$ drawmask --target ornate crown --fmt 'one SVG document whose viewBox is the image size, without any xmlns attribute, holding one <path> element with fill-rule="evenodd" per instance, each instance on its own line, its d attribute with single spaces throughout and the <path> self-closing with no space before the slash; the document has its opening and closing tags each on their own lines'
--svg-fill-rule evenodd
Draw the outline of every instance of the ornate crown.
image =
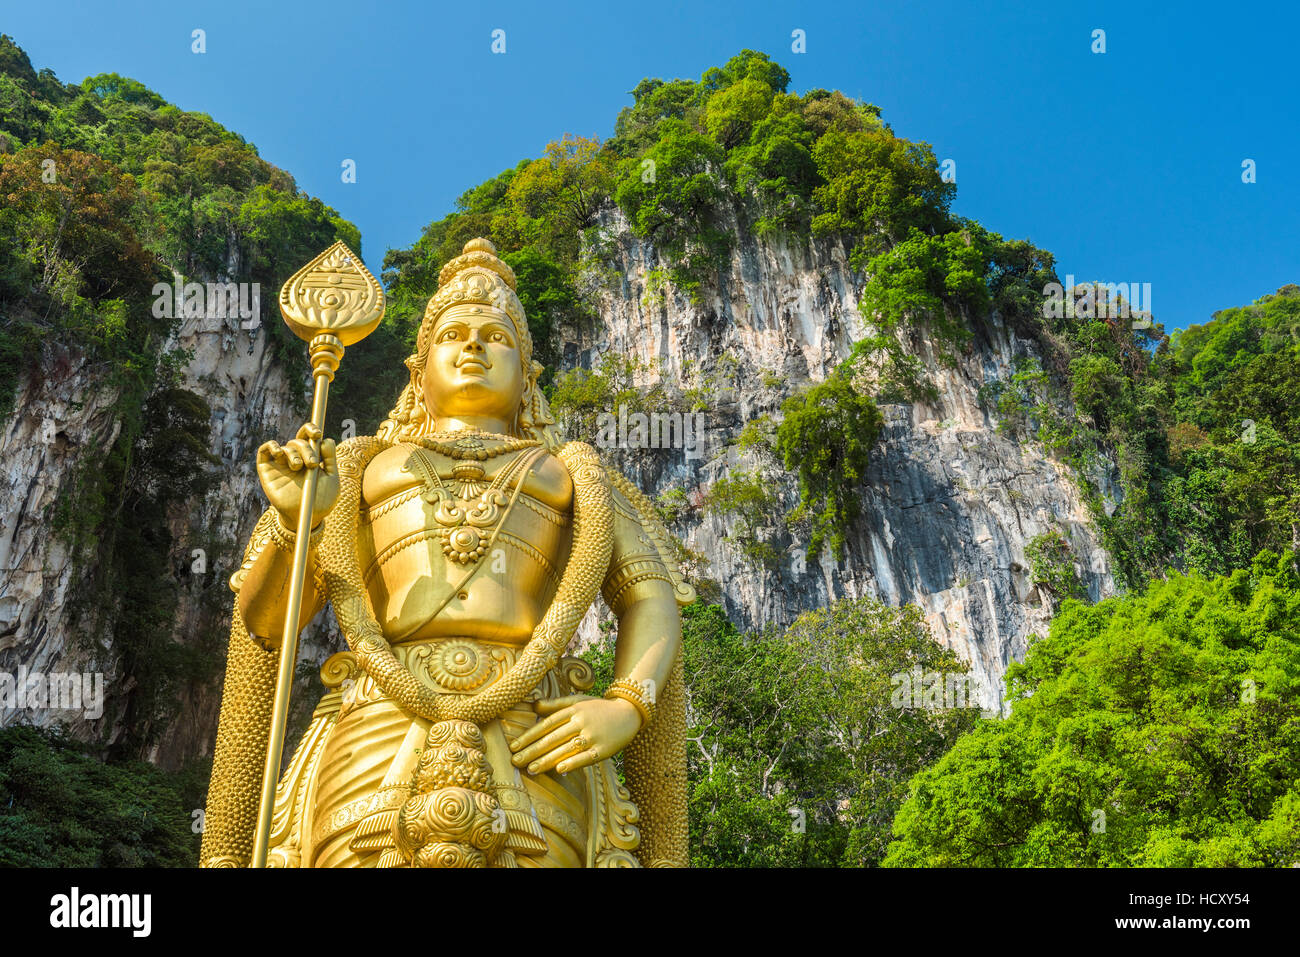
<svg viewBox="0 0 1300 957">
<path fill-rule="evenodd" d="M 523 308 L 516 294 L 517 280 L 511 267 L 496 255 L 496 248 L 489 240 L 480 237 L 468 241 L 463 247 L 462 254 L 443 265 L 439 275 L 439 288 L 427 305 L 417 341 L 417 351 L 421 356 L 425 355 L 429 337 L 440 315 L 449 307 L 459 304 L 483 304 L 499 309 L 509 317 L 515 329 L 525 370 L 530 370 L 533 345 Z"/>
</svg>

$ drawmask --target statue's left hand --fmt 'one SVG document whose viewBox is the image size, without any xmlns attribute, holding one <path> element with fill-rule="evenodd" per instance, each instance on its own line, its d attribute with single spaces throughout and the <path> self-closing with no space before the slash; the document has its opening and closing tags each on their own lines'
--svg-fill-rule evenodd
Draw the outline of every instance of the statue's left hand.
<svg viewBox="0 0 1300 957">
<path fill-rule="evenodd" d="M 548 716 L 524 732 L 509 745 L 515 754 L 511 762 L 517 767 L 526 767 L 531 775 L 554 769 L 563 774 L 595 763 L 619 752 L 631 741 L 641 727 L 642 719 L 635 706 L 625 700 L 594 698 L 583 694 L 537 701 L 537 714 Z"/>
</svg>

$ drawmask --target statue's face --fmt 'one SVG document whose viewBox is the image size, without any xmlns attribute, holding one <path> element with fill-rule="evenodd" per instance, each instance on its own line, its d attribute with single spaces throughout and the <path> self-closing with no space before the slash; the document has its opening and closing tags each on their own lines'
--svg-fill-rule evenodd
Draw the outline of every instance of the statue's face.
<svg viewBox="0 0 1300 957">
<path fill-rule="evenodd" d="M 424 373 L 423 386 L 426 407 L 432 416 L 488 416 L 512 423 L 519 410 L 525 387 L 519 343 L 511 319 L 501 310 L 485 305 L 458 304 L 450 307 L 441 315 L 434 329 Z"/>
</svg>

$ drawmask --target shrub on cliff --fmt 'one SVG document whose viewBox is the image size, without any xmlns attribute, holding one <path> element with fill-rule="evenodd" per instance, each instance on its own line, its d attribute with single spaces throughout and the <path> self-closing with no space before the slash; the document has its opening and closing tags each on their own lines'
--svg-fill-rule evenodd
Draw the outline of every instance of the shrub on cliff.
<svg viewBox="0 0 1300 957">
<path fill-rule="evenodd" d="M 828 541 L 837 560 L 843 558 L 846 533 L 860 512 L 860 486 L 884 420 L 871 397 L 858 393 L 843 366 L 823 382 L 786 400 L 782 408 L 784 418 L 777 430 L 776 447 L 787 469 L 798 472 L 800 501 L 791 515 L 792 520 L 810 519 L 812 530 L 807 549 L 809 557 L 816 556 Z"/>
</svg>

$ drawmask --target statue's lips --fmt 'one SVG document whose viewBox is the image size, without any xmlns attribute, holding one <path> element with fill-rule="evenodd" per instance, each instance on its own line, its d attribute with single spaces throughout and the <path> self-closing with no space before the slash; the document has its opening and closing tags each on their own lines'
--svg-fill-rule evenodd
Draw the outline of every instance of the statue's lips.
<svg viewBox="0 0 1300 957">
<path fill-rule="evenodd" d="M 480 376 L 486 375 L 488 368 L 485 364 L 477 360 L 469 359 L 457 364 L 457 370 L 462 374 L 474 374 Z"/>
</svg>

